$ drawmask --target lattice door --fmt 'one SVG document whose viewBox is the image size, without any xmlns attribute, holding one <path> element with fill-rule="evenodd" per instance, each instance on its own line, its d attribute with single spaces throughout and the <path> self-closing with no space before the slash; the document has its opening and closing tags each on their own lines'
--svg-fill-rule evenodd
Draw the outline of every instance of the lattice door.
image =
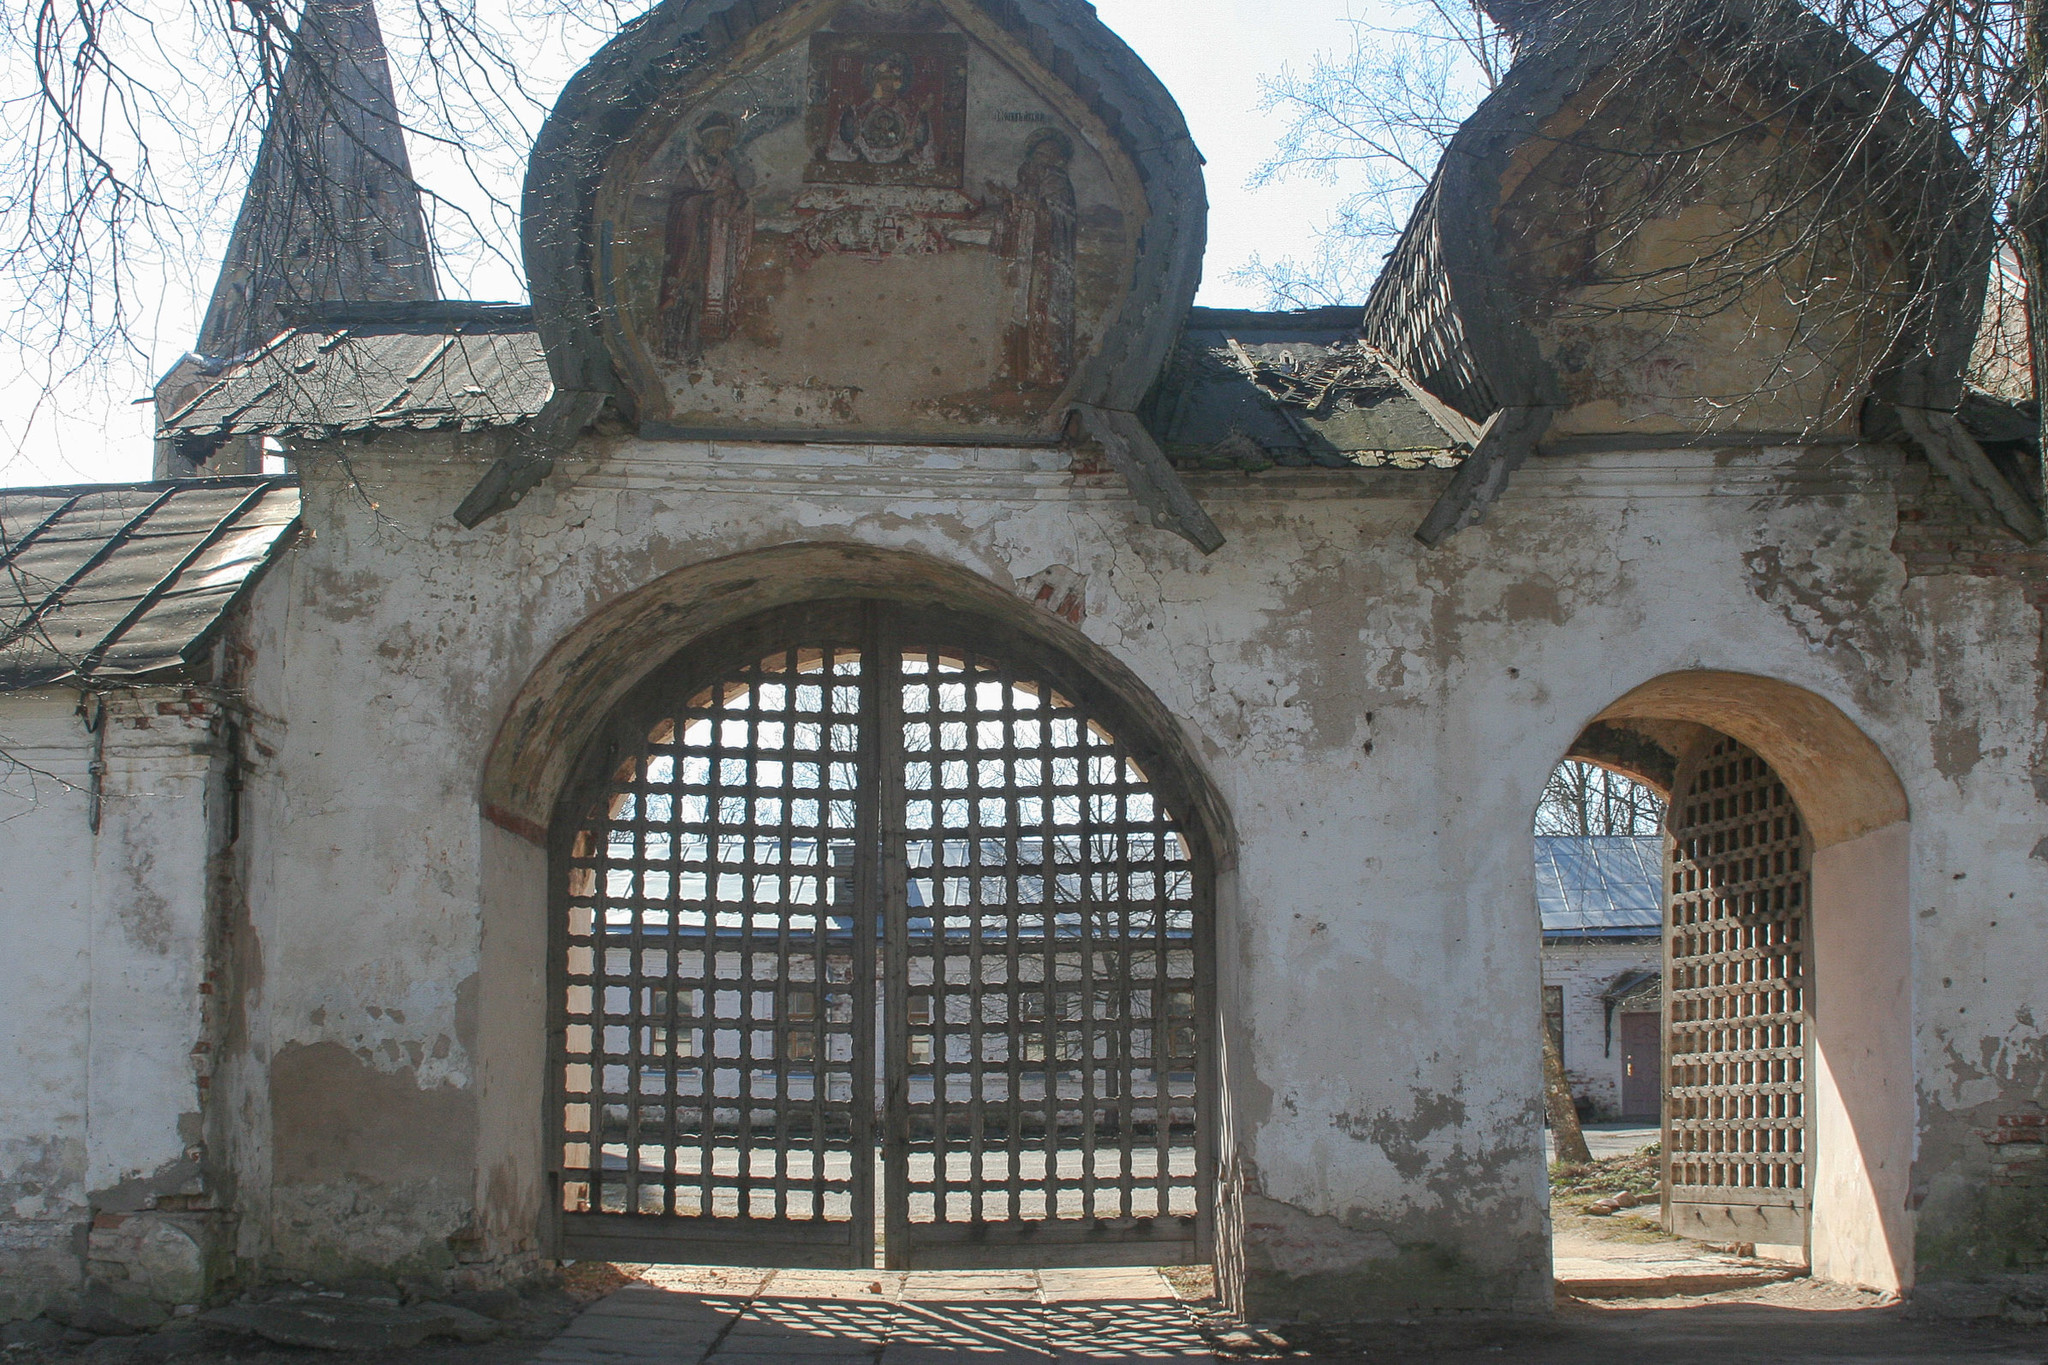
<svg viewBox="0 0 2048 1365">
<path fill-rule="evenodd" d="M 873 873 L 874 801 L 861 799 L 874 736 L 864 643 L 848 622 L 793 622 L 789 641 L 733 640 L 741 659 L 706 678 L 686 664 L 668 669 L 624 708 L 597 766 L 595 799 L 580 803 L 556 857 L 561 1228 L 564 1254 L 623 1260 L 750 1260 L 789 1265 L 868 1265 L 872 1251 L 875 913 L 858 882 Z"/>
<path fill-rule="evenodd" d="M 891 1079 L 891 1130 L 907 1139 L 891 1153 L 888 1234 L 892 1266 L 1189 1262 L 1198 1258 L 1207 1129 L 1197 1121 L 1207 974 L 1198 969 L 1198 881 L 1190 845 L 1142 770 L 1075 688 L 1015 659 L 957 647 L 944 632 L 925 632 L 891 657 L 901 668 L 889 724 L 903 738 L 901 843 L 906 893 L 889 898 L 892 915 L 889 1018 L 905 1068 Z"/>
<path fill-rule="evenodd" d="M 1136 754 L 1113 735 L 1116 715 L 1063 660 L 1016 640 L 993 649 L 975 620 L 862 604 L 833 604 L 765 617 L 677 659 L 620 704 L 555 822 L 554 1098 L 560 1253 L 622 1260 L 866 1266 L 875 1262 L 878 1191 L 888 1265 L 1136 1264 L 1198 1260 L 1210 1240 L 1208 873 Z"/>
<path fill-rule="evenodd" d="M 1810 1099 L 1810 846 L 1802 818 L 1781 780 L 1762 758 L 1732 739 L 1719 736 L 1689 758 L 1678 774 L 1668 818 L 1665 1017 L 1667 1082 L 1664 1133 L 1667 1218 L 1673 1230 L 1694 1237 L 1798 1245 L 1805 1243 L 1810 1213 L 1808 1150 Z"/>
</svg>

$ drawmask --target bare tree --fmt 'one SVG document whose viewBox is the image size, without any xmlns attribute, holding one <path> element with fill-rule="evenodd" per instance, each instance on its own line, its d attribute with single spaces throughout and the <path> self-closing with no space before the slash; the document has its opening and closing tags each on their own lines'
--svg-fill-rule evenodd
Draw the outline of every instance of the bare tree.
<svg viewBox="0 0 2048 1365">
<path fill-rule="evenodd" d="M 1810 0 L 1810 8 L 1764 0 L 1479 0 L 1496 25 L 1448 0 L 1406 10 L 1414 25 L 1390 32 L 1362 28 L 1350 54 L 1268 82 L 1269 99 L 1296 115 L 1263 174 L 1341 175 L 1360 189 L 1323 233 L 1323 252 L 1311 261 L 1255 262 L 1241 277 L 1264 285 L 1274 307 L 1363 298 L 1388 238 L 1427 185 L 1428 156 L 1499 77 L 1502 33 L 1524 50 L 1601 35 L 1618 50 L 1570 142 L 1585 156 L 1585 195 L 1598 221 L 1583 225 L 1582 278 L 1598 279 L 1606 296 L 1585 312 L 1683 319 L 1717 314 L 1763 285 L 1797 311 L 1800 333 L 1891 331 L 1862 337 L 1870 365 L 1928 325 L 1930 297 L 1981 277 L 2001 253 L 2023 279 L 2025 366 L 2038 376 L 2048 364 L 2048 308 L 2026 302 L 2048 298 L 2048 150 L 2042 132 L 2048 101 L 2048 7 L 2035 0 Z M 1646 231 L 1734 178 L 1748 201 L 1718 238 L 1702 235 L 1691 259 L 1642 268 L 1631 253 Z M 1857 280 L 1829 273 L 1837 262 L 1858 256 L 1858 235 L 1876 212 L 1911 221 L 1914 237 L 1940 246 L 1915 261 L 1876 262 Z M 1769 69 L 1794 43 L 1822 55 L 1815 79 L 1789 83 Z M 1682 58 L 1706 37 L 1725 55 L 1714 78 Z M 1814 132 L 1801 143 L 1774 139 L 1779 121 L 1796 113 Z M 1909 164 L 1898 157 L 1900 127 L 1924 128 Z M 1815 17 L 1847 39 L 1835 52 L 1815 43 Z M 1767 142 L 1779 148 L 1768 164 L 1729 168 Z M 1943 160 L 1963 166 L 1971 183 L 1935 172 Z M 1878 89 L 1857 68 L 1866 54 L 1878 65 Z M 2037 468 L 2018 481 L 2037 500 L 2042 482 Z M 2019 328 L 1986 340 L 2009 347 Z M 1687 117 L 1711 109 L 1720 122 Z M 1855 84 L 1857 98 L 1834 98 Z"/>
<path fill-rule="evenodd" d="M 1290 120 L 1276 148 L 1254 175 L 1255 188 L 1298 175 L 1345 186 L 1348 192 L 1309 259 L 1252 257 L 1231 278 L 1264 288 L 1273 307 L 1306 307 L 1362 300 L 1454 133 L 1505 71 L 1511 56 L 1505 35 L 1483 12 L 1462 0 L 1408 0 L 1393 11 L 1394 25 L 1351 20 L 1348 52 L 1318 52 L 1306 71 L 1285 70 L 1262 80 L 1262 109 L 1284 111 Z"/>
<path fill-rule="evenodd" d="M 1611 770 L 1576 760 L 1566 760 L 1554 770 L 1543 791 L 1536 809 L 1534 832 L 1539 835 L 1586 836 L 1645 836 L 1661 833 L 1666 803 L 1650 788 Z"/>
<path fill-rule="evenodd" d="M 0 52 L 15 87 L 0 116 L 0 341 L 35 366 L 45 399 L 66 381 L 98 381 L 109 404 L 126 404 L 151 361 L 153 324 L 166 305 L 149 286 L 164 279 L 210 282 L 258 145 L 280 108 L 290 67 L 297 116 L 318 122 L 321 105 L 350 114 L 361 83 L 311 60 L 296 41 L 309 7 L 305 0 L 194 0 L 149 7 L 132 0 L 15 0 L 0 31 Z M 438 191 L 422 185 L 438 272 L 459 282 L 478 269 L 516 278 L 517 189 L 526 149 L 574 57 L 619 28 L 634 7 L 603 0 L 411 0 L 381 7 L 402 130 Z M 299 193 L 318 201 L 322 187 L 304 182 Z"/>
</svg>

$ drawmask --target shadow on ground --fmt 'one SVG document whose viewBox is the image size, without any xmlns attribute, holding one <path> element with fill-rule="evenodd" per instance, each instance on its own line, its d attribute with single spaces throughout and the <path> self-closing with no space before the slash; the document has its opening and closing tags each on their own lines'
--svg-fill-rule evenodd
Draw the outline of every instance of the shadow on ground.
<svg viewBox="0 0 2048 1365">
<path fill-rule="evenodd" d="M 1830 1310 L 1764 1304 L 1662 1301 L 1618 1307 L 1565 1303 L 1550 1320 L 1473 1319 L 1334 1328 L 1282 1327 L 1287 1349 L 1219 1353 L 1218 1360 L 1283 1359 L 1298 1362 L 1434 1365 L 1438 1362 L 1501 1362 L 1505 1365 L 1851 1365 L 1890 1365 L 1908 1362 L 1968 1362 L 1972 1365 L 2048 1365 L 2048 1330 L 1916 1321 L 1901 1307 Z"/>
</svg>

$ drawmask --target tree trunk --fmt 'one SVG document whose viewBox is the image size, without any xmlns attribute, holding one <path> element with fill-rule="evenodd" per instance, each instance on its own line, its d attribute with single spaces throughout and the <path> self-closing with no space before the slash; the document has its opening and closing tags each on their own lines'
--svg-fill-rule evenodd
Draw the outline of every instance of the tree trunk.
<svg viewBox="0 0 2048 1365">
<path fill-rule="evenodd" d="M 2025 292 L 2024 304 L 2033 394 L 2037 404 L 2038 453 L 2044 500 L 2048 500 L 2048 402 L 2044 402 L 2044 382 L 2048 382 L 2048 228 L 2048 133 L 2041 121 L 2048 113 L 2048 6 L 2041 0 L 2026 0 L 2021 11 L 2023 54 L 2028 80 L 2028 101 L 2032 108 L 2035 135 L 2028 164 L 2007 215 L 2015 240 Z"/>
<path fill-rule="evenodd" d="M 1545 1081 L 1546 1105 L 1558 1163 L 1570 1165 L 1590 1164 L 1592 1157 L 1584 1136 L 1564 1069 L 1560 1050 L 1546 1016 L 1542 1017 L 1541 1027 Z"/>
</svg>

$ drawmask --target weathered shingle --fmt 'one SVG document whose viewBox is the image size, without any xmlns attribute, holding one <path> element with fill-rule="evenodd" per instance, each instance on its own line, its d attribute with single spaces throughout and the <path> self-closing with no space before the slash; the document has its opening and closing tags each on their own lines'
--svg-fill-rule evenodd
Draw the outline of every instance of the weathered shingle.
<svg viewBox="0 0 2048 1365">
<path fill-rule="evenodd" d="M 515 424 L 537 413 L 553 392 L 547 365 L 527 307 L 462 303 L 351 307 L 347 313 L 309 321 L 279 336 L 249 361 L 229 367 L 165 422 L 166 429 L 188 443 L 257 435 L 314 440 L 373 429 L 477 429 Z"/>
<path fill-rule="evenodd" d="M 179 676 L 198 660 L 223 614 L 256 579 L 298 520 L 300 499 L 295 477 L 257 475 L 158 483 L 0 489 L 0 690 L 16 690 L 79 678 L 119 681 Z"/>
<path fill-rule="evenodd" d="M 1178 346 L 1145 412 L 1148 425 L 1170 458 L 1180 465 L 1202 468 L 1260 468 L 1268 465 L 1442 467 L 1458 464 L 1472 434 L 1459 416 L 1403 383 L 1359 337 L 1357 308 L 1329 308 L 1288 313 L 1257 313 L 1196 308 L 1192 310 Z"/>
</svg>

